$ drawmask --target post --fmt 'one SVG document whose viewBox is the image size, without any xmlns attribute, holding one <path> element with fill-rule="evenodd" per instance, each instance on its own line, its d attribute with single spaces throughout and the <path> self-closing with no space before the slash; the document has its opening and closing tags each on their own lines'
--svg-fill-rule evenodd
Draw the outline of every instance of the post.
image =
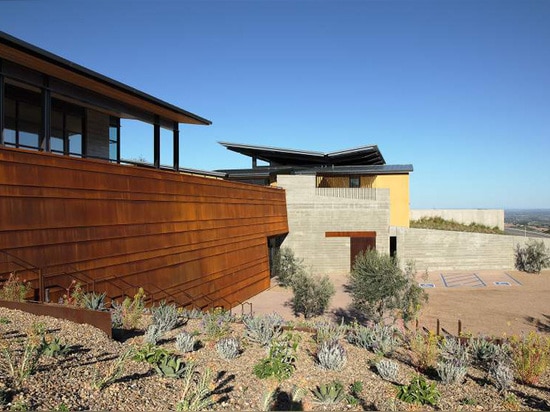
<svg viewBox="0 0 550 412">
<path fill-rule="evenodd" d="M 38 269 L 39 285 L 39 302 L 43 303 L 45 298 L 44 291 L 44 281 L 43 276 L 42 269 Z"/>
<path fill-rule="evenodd" d="M 157 114 L 155 117 L 154 126 L 154 167 L 158 169 L 160 168 L 160 145 L 161 147 L 160 140 L 160 118 Z"/>
<path fill-rule="evenodd" d="M 173 124 L 173 166 L 175 171 L 179 171 L 179 125 L 177 121 L 176 120 Z"/>
<path fill-rule="evenodd" d="M 440 321 L 441 320 L 437 319 L 436 324 L 436 336 L 440 336 Z"/>
<path fill-rule="evenodd" d="M 41 110 L 42 122 L 41 133 L 40 150 L 44 151 L 49 152 L 51 148 L 50 142 L 51 134 L 51 94 L 49 88 L 49 79 L 46 77 L 44 80 L 44 86 L 42 89 L 42 97 Z"/>
<path fill-rule="evenodd" d="M 4 144 L 4 108 L 5 104 L 4 99 L 4 79 L 2 63 L 2 59 L 0 59 L 0 146 Z"/>
<path fill-rule="evenodd" d="M 458 337 L 460 337 L 462 333 L 462 323 L 460 319 L 458 321 Z"/>
</svg>

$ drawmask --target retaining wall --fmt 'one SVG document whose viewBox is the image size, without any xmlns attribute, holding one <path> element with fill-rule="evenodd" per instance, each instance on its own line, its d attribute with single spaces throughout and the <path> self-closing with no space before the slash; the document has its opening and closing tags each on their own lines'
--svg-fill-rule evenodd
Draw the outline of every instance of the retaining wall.
<svg viewBox="0 0 550 412">
<path fill-rule="evenodd" d="M 413 210 L 410 210 L 410 220 L 418 220 L 424 217 L 440 217 L 447 220 L 453 220 L 459 223 L 467 224 L 474 223 L 480 224 L 491 227 L 497 227 L 501 230 L 504 230 L 504 210 L 500 209 L 417 209 Z"/>
<path fill-rule="evenodd" d="M 527 237 L 434 230 L 407 228 L 394 228 L 397 238 L 397 253 L 402 263 L 410 259 L 414 259 L 418 271 L 430 270 L 497 269 L 509 270 L 514 268 L 514 251 L 517 244 L 524 245 L 531 238 Z M 550 239 L 536 239 L 544 241 L 546 247 L 550 249 Z"/>
</svg>

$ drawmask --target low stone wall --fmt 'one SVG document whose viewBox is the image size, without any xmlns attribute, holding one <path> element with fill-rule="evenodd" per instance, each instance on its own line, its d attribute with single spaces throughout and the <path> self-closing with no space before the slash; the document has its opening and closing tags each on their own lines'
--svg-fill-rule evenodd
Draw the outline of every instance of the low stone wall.
<svg viewBox="0 0 550 412">
<path fill-rule="evenodd" d="M 446 220 L 453 220 L 459 223 L 468 224 L 475 223 L 491 227 L 497 227 L 501 230 L 504 230 L 504 210 L 500 209 L 415 209 L 410 211 L 410 220 L 418 220 L 424 217 L 440 217 Z"/>
<path fill-rule="evenodd" d="M 415 262 L 418 271 L 430 270 L 461 270 L 498 269 L 509 270 L 514 268 L 514 251 L 517 244 L 524 245 L 530 238 L 526 237 L 488 234 L 405 228 L 395 228 L 397 239 L 397 253 L 402 263 L 412 258 Z M 543 240 L 547 248 L 550 248 L 550 239 L 537 239 L 537 241 Z"/>
</svg>

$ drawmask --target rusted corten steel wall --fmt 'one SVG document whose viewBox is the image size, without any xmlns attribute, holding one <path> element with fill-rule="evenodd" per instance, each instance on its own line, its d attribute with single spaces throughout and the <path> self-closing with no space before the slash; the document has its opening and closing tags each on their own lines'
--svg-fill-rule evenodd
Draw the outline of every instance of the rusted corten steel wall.
<svg viewBox="0 0 550 412">
<path fill-rule="evenodd" d="M 78 271 L 95 280 L 95 289 L 116 296 L 129 285 L 142 286 L 161 297 L 161 288 L 184 303 L 188 297 L 206 296 L 222 306 L 248 298 L 269 287 L 269 263 L 267 237 L 288 233 L 285 194 L 284 190 L 237 183 L 216 179 L 136 167 L 115 165 L 103 162 L 14 149 L 0 148 L 0 248 L 44 270 L 47 287 L 59 286 L 66 287 L 71 277 L 51 277 L 52 274 Z"/>
</svg>

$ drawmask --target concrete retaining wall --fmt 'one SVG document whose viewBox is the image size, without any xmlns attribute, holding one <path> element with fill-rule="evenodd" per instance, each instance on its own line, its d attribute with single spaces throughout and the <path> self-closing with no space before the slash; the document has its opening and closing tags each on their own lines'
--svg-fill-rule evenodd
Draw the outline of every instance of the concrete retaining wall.
<svg viewBox="0 0 550 412">
<path fill-rule="evenodd" d="M 422 229 L 395 228 L 397 239 L 397 252 L 402 263 L 410 259 L 415 259 L 417 270 L 422 271 L 426 270 L 501 269 L 514 269 L 514 251 L 517 244 L 524 245 L 530 238 L 526 237 L 446 231 Z M 550 239 L 542 239 L 545 243 L 546 247 L 550 249 Z"/>
<path fill-rule="evenodd" d="M 287 212 L 289 229 L 289 233 L 282 246 L 291 248 L 294 252 L 296 257 L 304 259 L 304 264 L 316 273 L 348 273 L 350 269 L 350 237 L 326 237 L 325 233 L 331 231 L 377 231 L 376 248 L 383 253 L 389 253 L 389 224 L 390 214 L 388 189 L 357 189 L 373 191 L 371 199 L 365 198 L 357 199 L 316 194 L 315 181 L 315 176 L 308 176 L 278 175 L 277 185 L 286 190 Z"/>
<path fill-rule="evenodd" d="M 453 220 L 459 223 L 467 224 L 474 223 L 480 224 L 491 227 L 497 227 L 501 230 L 504 230 L 504 210 L 500 209 L 418 209 L 410 211 L 410 220 L 418 220 L 424 217 L 440 217 L 447 220 Z"/>
</svg>

